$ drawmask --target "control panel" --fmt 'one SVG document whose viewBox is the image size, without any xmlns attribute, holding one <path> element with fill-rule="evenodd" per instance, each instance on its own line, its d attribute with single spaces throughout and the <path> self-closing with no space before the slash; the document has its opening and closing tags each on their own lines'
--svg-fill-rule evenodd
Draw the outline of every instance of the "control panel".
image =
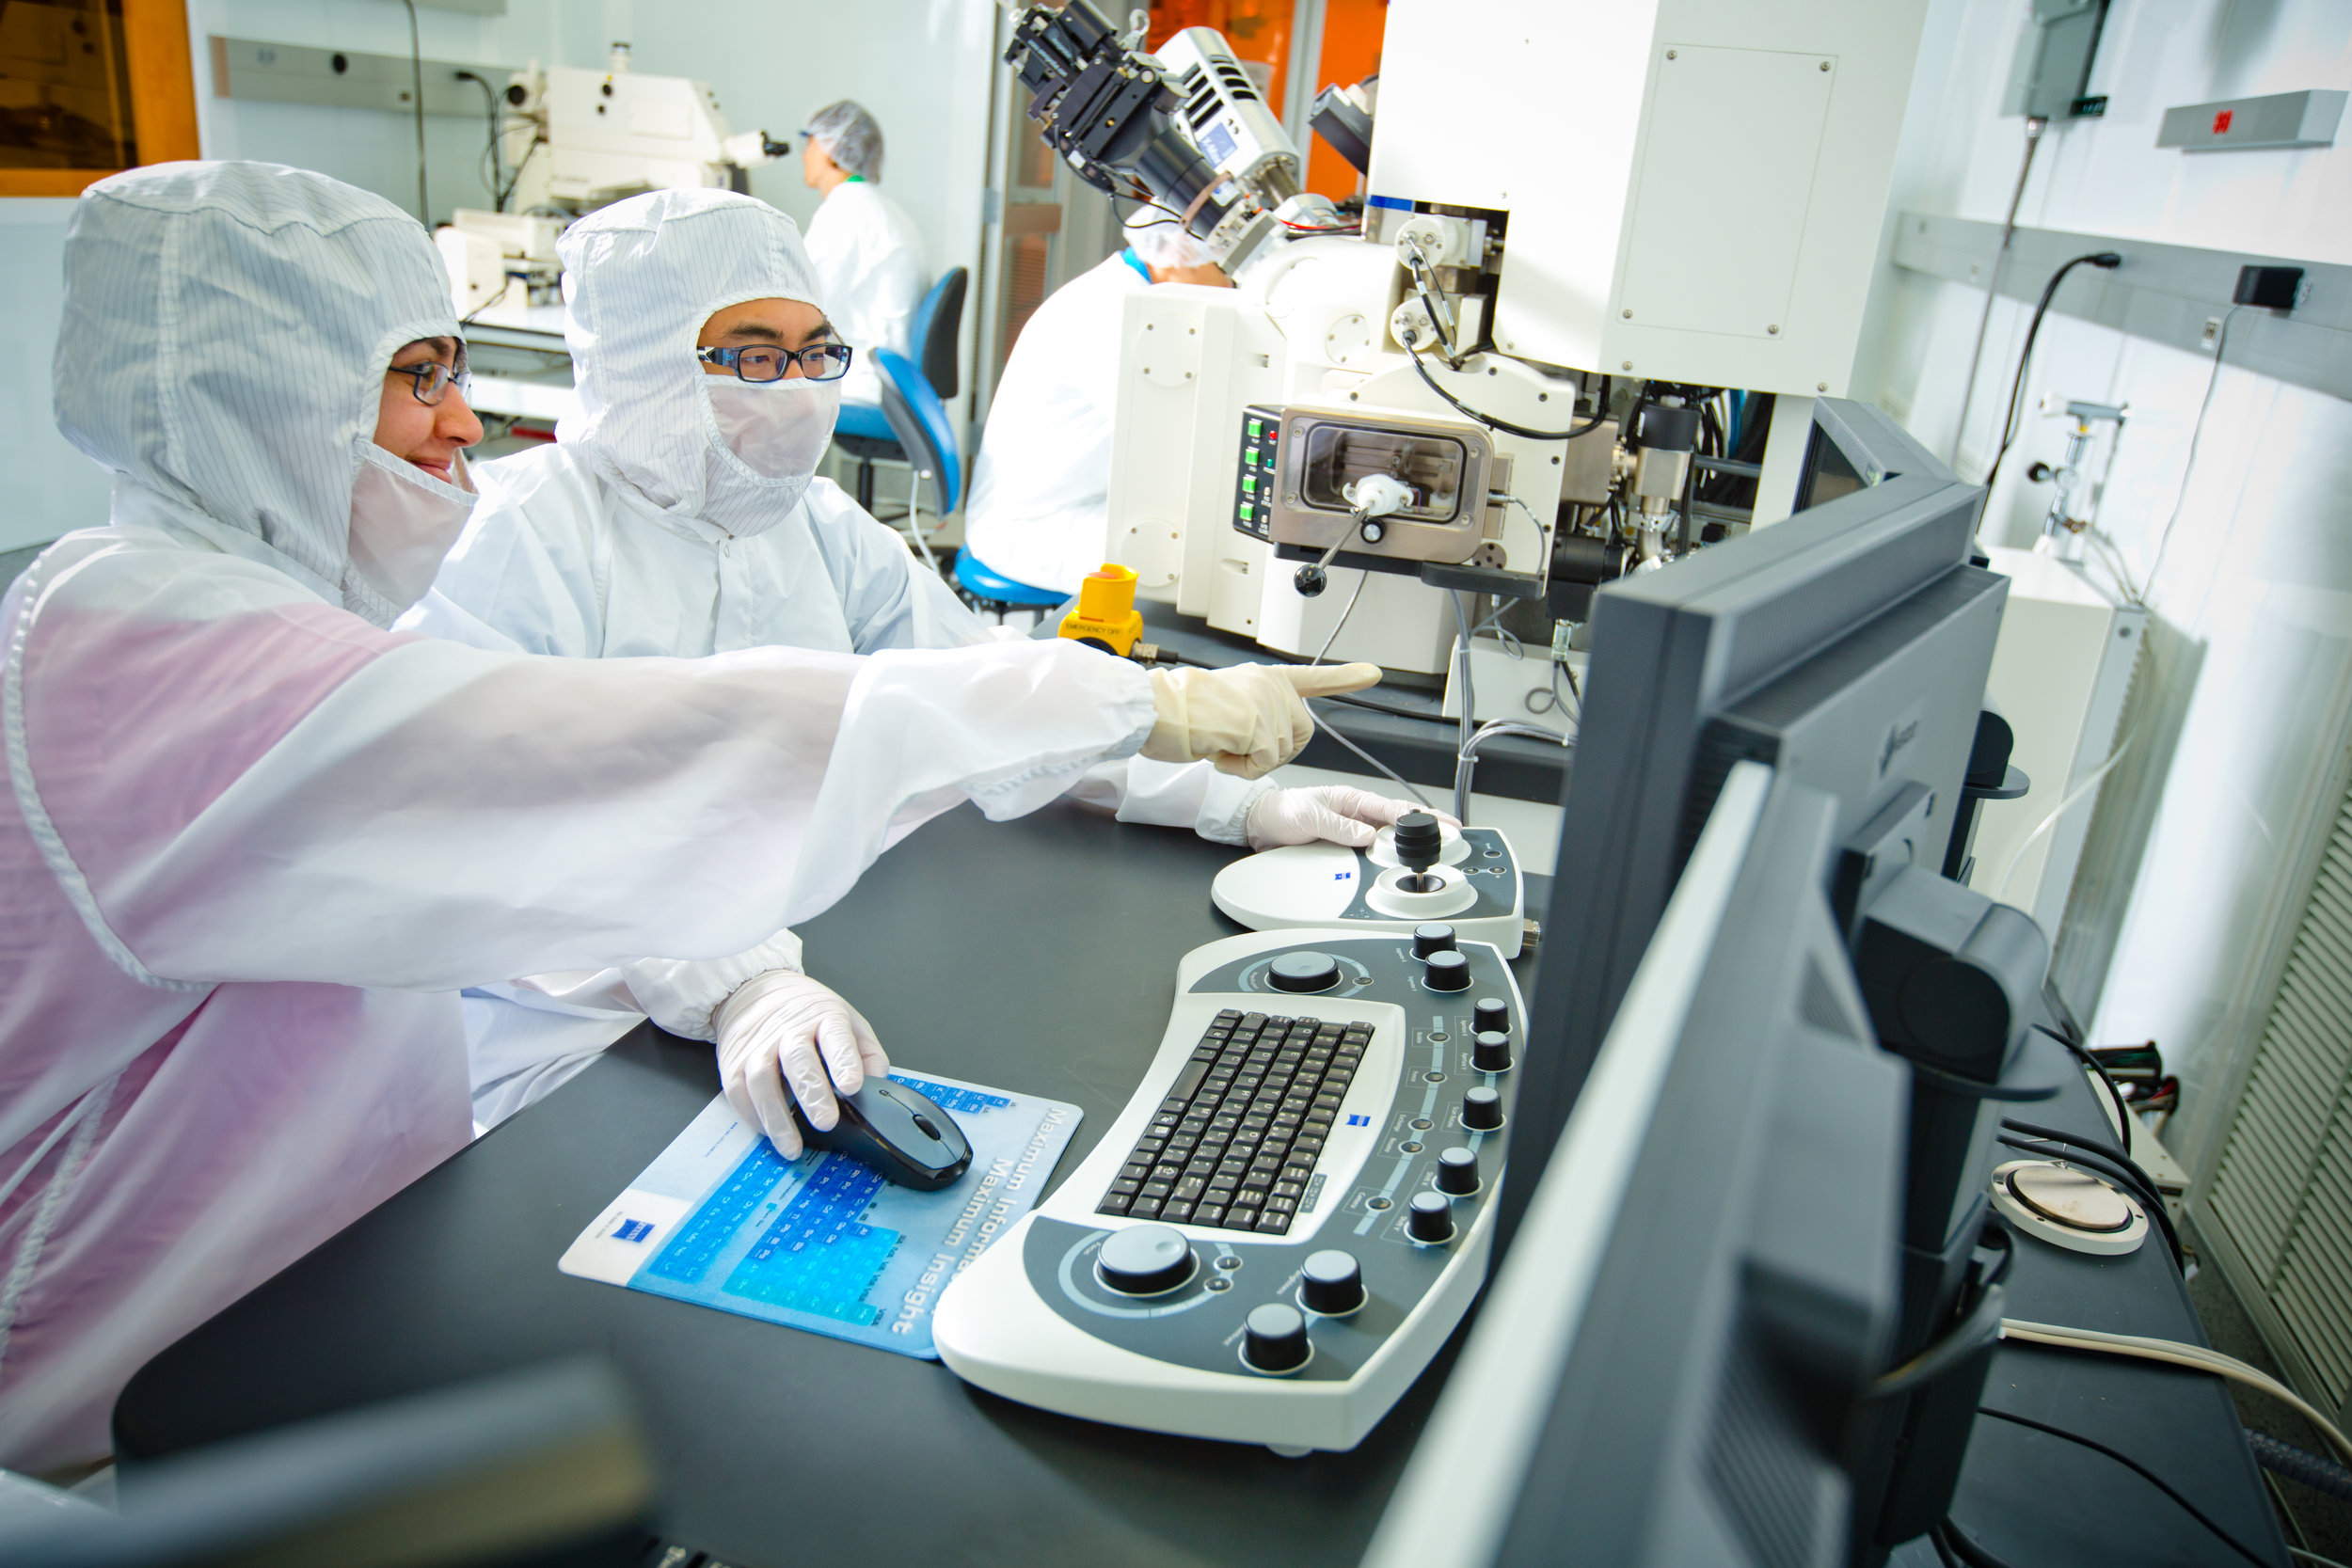
<svg viewBox="0 0 2352 1568">
<path fill-rule="evenodd" d="M 1131 1427 L 1268 1445 L 1282 1452 L 1352 1449 L 1409 1386 L 1466 1309 L 1484 1277 L 1525 1027 L 1524 1007 L 1502 954 L 1434 923 L 1412 936 L 1337 929 L 1256 933 L 1207 944 L 1184 958 L 1168 1029 L 1135 1098 L 1072 1177 L 950 1285 L 934 1313 L 934 1339 L 946 1365 L 974 1385 L 1033 1405 Z"/>
<path fill-rule="evenodd" d="M 1415 886 L 1395 847 L 1395 829 L 1384 829 L 1364 850 L 1328 844 L 1284 847 L 1236 860 L 1221 870 L 1212 885 L 1212 900 L 1230 917 L 1256 930 L 1335 927 L 1408 932 L 1423 923 L 1443 922 L 1463 940 L 1491 942 L 1509 959 L 1520 955 L 1526 928 L 1523 882 L 1508 838 L 1496 829 L 1446 827 L 1439 860 L 1424 873 L 1436 885 Z"/>
<path fill-rule="evenodd" d="M 1262 541 L 1270 541 L 1270 518 L 1274 494 L 1279 484 L 1279 441 L 1282 410 L 1278 406 L 1250 405 L 1244 409 L 1232 521 L 1235 529 Z"/>
</svg>

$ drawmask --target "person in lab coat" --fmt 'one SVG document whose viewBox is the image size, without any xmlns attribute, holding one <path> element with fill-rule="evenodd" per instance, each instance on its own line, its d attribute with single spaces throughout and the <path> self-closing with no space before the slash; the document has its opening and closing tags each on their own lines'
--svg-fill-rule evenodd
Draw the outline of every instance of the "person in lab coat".
<svg viewBox="0 0 2352 1568">
<path fill-rule="evenodd" d="M 313 173 L 253 164 L 177 163 L 131 171 L 90 185 L 69 227 L 54 401 L 62 434 L 116 476 L 107 520 L 60 538 L 0 598 L 0 720 L 8 781 L 0 821 L 0 1466 L 50 1472 L 103 1457 L 115 1397 L 148 1358 L 463 1146 L 471 1132 L 460 988 L 520 974 L 604 970 L 647 1011 L 718 1042 L 730 1084 L 763 1116 L 781 1113 L 784 1074 L 858 1082 L 860 1061 L 787 1062 L 792 1003 L 765 986 L 776 927 L 825 909 L 897 835 L 964 799 L 1000 818 L 1035 808 L 1099 760 L 1136 752 L 1270 767 L 1303 744 L 1309 721 L 1269 672 L 1184 691 L 1089 649 L 1032 642 L 887 654 L 758 646 L 707 659 L 551 660 L 389 629 L 425 588 L 476 500 L 460 450 L 481 435 L 463 399 L 463 348 L 434 245 L 399 207 Z M 754 473 L 714 437 L 707 470 Z"/>
<path fill-rule="evenodd" d="M 806 251 L 816 269 L 818 294 L 838 335 L 856 352 L 840 393 L 843 401 L 878 406 L 882 394 L 872 350 L 884 347 L 914 359 L 918 353 L 911 339 L 913 318 L 931 282 L 919 230 L 905 210 L 880 190 L 884 148 L 882 130 L 867 110 L 846 99 L 818 110 L 803 132 L 803 180 L 822 198 L 805 233 Z"/>
<path fill-rule="evenodd" d="M 1162 210 L 1146 207 L 1126 221 L 1126 248 L 1055 291 L 1024 325 L 992 399 L 965 512 L 965 548 L 993 572 L 1021 582 L 1069 594 L 1104 559 L 1117 382 L 1125 297 L 1158 283 L 1232 286 L 1204 247 Z"/>
<path fill-rule="evenodd" d="M 813 477 L 837 382 L 812 378 L 837 365 L 815 276 L 791 219 L 754 198 L 712 190 L 669 190 L 630 198 L 575 223 L 560 241 L 569 304 L 566 331 L 584 412 L 559 426 L 557 442 L 479 466 L 483 499 L 427 596 L 400 625 L 489 648 L 576 657 L 702 656 L 775 645 L 852 652 L 998 645 L 1009 633 L 980 621 L 888 531 L 826 480 Z M 1125 758 L 1065 781 L 1074 798 L 1115 809 L 1120 819 L 1190 828 L 1214 841 L 1260 847 L 1326 839 L 1362 845 L 1409 806 L 1351 789 L 1285 790 L 1209 768 Z M 608 975 L 590 973 L 484 988 L 468 999 L 477 1121 L 491 1125 L 564 1081 L 646 1014 Z M 794 443 L 762 442 L 757 483 L 714 476 L 703 458 L 711 434 L 787 407 L 809 410 Z M 857 1043 L 872 1061 L 883 1060 L 870 1028 L 851 1005 L 811 977 L 768 982 L 793 996 L 802 1035 Z M 787 931 L 757 961 L 798 969 L 798 945 Z M 800 1141 L 787 1117 L 769 1130 L 785 1154 L 798 1154 Z M 776 381 L 745 382 L 754 369 L 780 372 Z"/>
</svg>

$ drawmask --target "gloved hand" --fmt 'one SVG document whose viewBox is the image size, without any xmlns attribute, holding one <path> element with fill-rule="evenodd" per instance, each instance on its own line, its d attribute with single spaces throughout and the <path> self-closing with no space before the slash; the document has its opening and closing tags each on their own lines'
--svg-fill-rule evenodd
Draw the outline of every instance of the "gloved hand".
<svg viewBox="0 0 2352 1568">
<path fill-rule="evenodd" d="M 1251 850 L 1325 842 L 1359 848 L 1373 845 L 1377 829 L 1393 825 L 1402 815 L 1423 808 L 1414 802 L 1391 799 L 1343 784 L 1274 790 L 1254 801 L 1246 817 L 1245 831 Z M 1430 812 L 1439 822 L 1458 829 L 1460 825 L 1449 813 Z"/>
<path fill-rule="evenodd" d="M 1295 757 L 1311 736 L 1314 723 L 1301 698 L 1356 691 L 1378 683 L 1379 667 L 1366 663 L 1317 667 L 1246 664 L 1216 670 L 1191 668 L 1151 671 L 1158 721 L 1140 751 L 1150 760 L 1176 763 L 1210 759 L 1221 771 L 1257 778 Z"/>
<path fill-rule="evenodd" d="M 886 1075 L 889 1063 L 870 1024 L 840 996 L 822 984 L 792 971 L 773 969 L 739 986 L 714 1013 L 716 1046 L 724 1095 L 739 1118 L 761 1127 L 779 1154 L 788 1161 L 801 1157 L 803 1145 L 786 1096 L 787 1083 L 813 1128 L 832 1130 L 840 1116 L 834 1090 L 854 1094 L 867 1076 Z"/>
</svg>

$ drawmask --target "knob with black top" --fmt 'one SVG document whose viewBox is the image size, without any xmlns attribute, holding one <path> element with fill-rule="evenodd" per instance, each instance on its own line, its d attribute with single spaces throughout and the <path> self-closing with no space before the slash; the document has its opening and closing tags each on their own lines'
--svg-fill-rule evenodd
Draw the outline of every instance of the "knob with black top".
<svg viewBox="0 0 2352 1568">
<path fill-rule="evenodd" d="M 1314 951 L 1295 951 L 1277 957 L 1268 968 L 1268 980 L 1275 990 L 1288 992 L 1304 993 L 1324 991 L 1336 985 L 1341 977 L 1337 960 L 1329 955 Z"/>
<path fill-rule="evenodd" d="M 1474 1036 L 1472 1050 L 1472 1064 L 1475 1069 L 1484 1072 L 1498 1072 L 1508 1070 L 1513 1065 L 1510 1037 L 1505 1032 L 1483 1031 Z"/>
<path fill-rule="evenodd" d="M 1504 999 L 1491 996 L 1478 999 L 1473 1007 L 1473 1026 L 1477 1032 L 1500 1032 L 1507 1034 L 1510 1026 L 1508 1005 Z"/>
<path fill-rule="evenodd" d="M 1473 1131 L 1485 1132 L 1498 1130 L 1504 1124 L 1500 1094 L 1493 1088 L 1482 1085 L 1470 1089 L 1465 1095 L 1462 1106 L 1462 1122 L 1465 1127 Z"/>
<path fill-rule="evenodd" d="M 1436 1180 L 1438 1191 L 1452 1196 L 1466 1196 L 1474 1194 L 1480 1186 L 1480 1176 L 1476 1153 L 1465 1146 L 1446 1148 L 1439 1154 Z"/>
<path fill-rule="evenodd" d="M 1245 1323 L 1244 1357 L 1251 1368 L 1269 1374 L 1292 1371 L 1305 1364 L 1311 1354 L 1305 1317 L 1295 1307 L 1280 1303 L 1270 1303 L 1252 1309 Z"/>
<path fill-rule="evenodd" d="M 1442 830 L 1436 817 L 1428 812 L 1406 812 L 1397 819 L 1393 831 L 1393 842 L 1398 860 L 1410 872 L 1421 873 L 1437 863 L 1442 852 L 1443 844 Z"/>
<path fill-rule="evenodd" d="M 1440 951 L 1452 951 L 1455 948 L 1456 937 L 1454 929 L 1451 925 L 1443 923 L 1425 923 L 1416 927 L 1413 935 L 1413 953 L 1416 958 L 1424 959 Z"/>
<path fill-rule="evenodd" d="M 1468 958 L 1458 951 L 1446 950 L 1430 954 L 1425 960 L 1425 982 L 1430 990 L 1439 991 L 1460 991 L 1468 989 L 1470 981 Z"/>
<path fill-rule="evenodd" d="M 1440 1193 L 1425 1191 L 1416 1195 L 1409 1205 L 1407 1220 L 1407 1233 L 1415 1241 L 1430 1244 L 1441 1244 L 1454 1239 L 1454 1227 L 1448 1198 Z"/>
<path fill-rule="evenodd" d="M 1107 1288 L 1121 1294 L 1143 1296 L 1162 1294 L 1184 1284 L 1192 1275 L 1197 1264 L 1191 1248 L 1180 1232 L 1168 1226 L 1148 1225 L 1125 1227 L 1104 1240 L 1096 1261 L 1099 1277 Z"/>
<path fill-rule="evenodd" d="M 1364 1304 L 1365 1291 L 1359 1264 L 1350 1254 L 1336 1249 L 1314 1252 L 1305 1260 L 1300 1276 L 1300 1300 L 1308 1309 L 1322 1315 L 1342 1315 L 1353 1312 Z"/>
</svg>

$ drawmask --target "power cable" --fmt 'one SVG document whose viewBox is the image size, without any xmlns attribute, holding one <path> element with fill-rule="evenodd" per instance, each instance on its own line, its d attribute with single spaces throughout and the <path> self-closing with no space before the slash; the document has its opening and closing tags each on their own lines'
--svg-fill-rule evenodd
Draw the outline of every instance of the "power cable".
<svg viewBox="0 0 2352 1568">
<path fill-rule="evenodd" d="M 2047 117 L 2028 116 L 2025 123 L 2026 148 L 1986 287 L 1985 295 L 1953 440 L 1947 458 L 1947 466 L 1957 467 L 1959 448 L 1965 436 L 1967 417 L 1972 403 L 1994 303 L 1998 296 L 1998 280 L 2014 235 L 2016 218 L 2039 141 L 2048 124 Z"/>
<path fill-rule="evenodd" d="M 1583 423 L 1564 431 L 1541 431 L 1486 415 L 1469 406 L 1438 385 L 1426 367 L 1416 342 L 1408 341 L 1404 344 L 1421 379 L 1442 400 L 1463 415 L 1490 428 L 1530 439 L 1546 441 L 1574 439 L 1588 434 L 1606 421 L 1606 408 L 1598 410 Z"/>
<path fill-rule="evenodd" d="M 494 200 L 494 210 L 503 211 L 500 196 L 502 186 L 500 143 L 501 131 L 497 92 L 486 79 L 470 71 L 462 70 L 455 72 L 455 80 L 474 82 L 484 90 L 488 134 L 485 154 L 490 166 L 490 173 L 485 184 Z"/>
<path fill-rule="evenodd" d="M 2193 472 L 2202 431 L 2221 370 L 2230 326 L 2244 305 L 2233 305 L 2224 317 L 2217 335 L 2213 366 L 2193 428 L 2187 453 L 2174 505 L 2160 538 L 2154 560 L 2145 579 L 2145 592 L 2152 594 L 2175 526 L 2185 506 L 2187 490 Z"/>
<path fill-rule="evenodd" d="M 412 92 L 417 149 L 417 170 L 420 220 L 429 231 L 432 226 L 427 190 L 424 111 L 421 79 L 421 46 L 415 0 L 402 0 L 406 8 L 411 37 Z"/>
<path fill-rule="evenodd" d="M 2253 1551 L 2175 1489 L 2137 1460 L 2090 1437 L 2023 1416 L 1980 1404 L 1976 1411 L 1980 1416 L 1987 1416 L 2066 1440 L 2103 1455 L 2127 1467 L 2158 1489 L 2216 1537 L 2259 1568 L 2268 1568 L 2268 1560 Z"/>
<path fill-rule="evenodd" d="M 1994 458 L 1981 483 L 1989 492 L 2002 462 L 2014 440 L 2017 413 L 2023 387 L 2039 330 L 2058 287 L 2076 266 L 2088 263 L 2109 271 L 2122 264 L 2122 257 L 2117 252 L 2105 251 L 2079 255 L 2062 263 L 2049 277 L 2037 303 L 2020 356 L 2006 415 L 2001 427 L 2002 437 Z"/>
</svg>

